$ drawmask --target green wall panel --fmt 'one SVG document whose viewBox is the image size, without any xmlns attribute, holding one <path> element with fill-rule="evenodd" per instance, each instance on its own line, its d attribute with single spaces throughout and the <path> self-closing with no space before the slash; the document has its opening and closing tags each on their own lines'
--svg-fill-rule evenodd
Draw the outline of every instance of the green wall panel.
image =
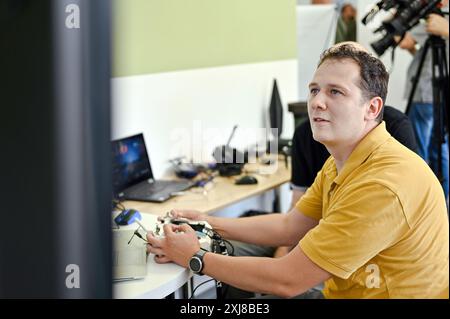
<svg viewBox="0 0 450 319">
<path fill-rule="evenodd" d="M 113 76 L 124 76 L 227 65 L 289 59 L 296 59 L 296 37 L 295 0 L 114 0 L 113 24 L 114 56 Z"/>
</svg>

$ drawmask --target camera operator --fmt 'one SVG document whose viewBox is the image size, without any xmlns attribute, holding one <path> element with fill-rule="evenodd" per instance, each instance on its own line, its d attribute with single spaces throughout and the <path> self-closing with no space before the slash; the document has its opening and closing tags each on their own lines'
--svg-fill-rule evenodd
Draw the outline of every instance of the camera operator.
<svg viewBox="0 0 450 319">
<path fill-rule="evenodd" d="M 419 155 L 428 162 L 435 173 L 439 164 L 438 162 L 438 150 L 433 142 L 434 138 L 433 122 L 434 124 L 433 111 L 432 65 L 432 59 L 431 50 L 427 53 L 410 109 L 409 114 L 417 139 Z M 424 48 L 422 46 L 429 35 L 434 35 L 443 37 L 446 40 L 447 56 L 448 61 L 448 51 L 449 23 L 447 19 L 437 14 L 430 14 L 427 19 L 426 25 L 419 25 L 406 34 L 402 41 L 399 43 L 399 47 L 408 51 L 415 56 L 408 69 L 406 90 L 404 91 L 408 97 L 412 89 L 412 83 L 417 72 Z M 448 204 L 449 185 L 448 156 L 448 136 L 445 136 L 445 142 L 442 146 L 442 163 L 443 187 Z M 448 0 L 441 2 L 448 12 Z"/>
</svg>

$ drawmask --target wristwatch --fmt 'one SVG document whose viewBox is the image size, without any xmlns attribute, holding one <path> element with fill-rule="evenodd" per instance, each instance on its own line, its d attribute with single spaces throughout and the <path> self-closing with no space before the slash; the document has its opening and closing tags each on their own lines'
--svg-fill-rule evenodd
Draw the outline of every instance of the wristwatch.
<svg viewBox="0 0 450 319">
<path fill-rule="evenodd" d="M 202 271 L 204 267 L 203 258 L 205 254 L 207 251 L 200 249 L 197 253 L 192 256 L 189 262 L 189 267 L 195 274 L 204 275 L 200 272 Z"/>
</svg>

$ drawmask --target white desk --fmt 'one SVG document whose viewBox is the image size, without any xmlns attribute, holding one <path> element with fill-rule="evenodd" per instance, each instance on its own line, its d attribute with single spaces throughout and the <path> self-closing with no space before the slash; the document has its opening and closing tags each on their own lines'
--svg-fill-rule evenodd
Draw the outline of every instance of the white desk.
<svg viewBox="0 0 450 319">
<path fill-rule="evenodd" d="M 123 299 L 134 298 L 132 299 L 149 298 L 159 299 L 163 298 L 177 290 L 187 283 L 192 276 L 192 273 L 187 269 L 173 263 L 163 264 L 157 264 L 154 260 L 154 255 L 147 256 L 147 276 L 143 279 L 129 281 L 117 282 L 113 283 L 113 293 L 114 298 Z M 158 217 L 156 215 L 142 213 L 142 224 L 149 230 L 154 230 L 154 226 Z M 123 227 L 129 227 L 133 229 L 137 229 L 137 223 L 129 226 L 120 226 Z"/>
<path fill-rule="evenodd" d="M 271 175 L 258 175 L 259 184 L 253 185 L 234 185 L 234 180 L 236 177 L 231 178 L 217 177 L 216 186 L 206 195 L 189 193 L 182 196 L 173 198 L 162 204 L 128 201 L 124 202 L 125 207 L 140 210 L 143 219 L 142 222 L 150 230 L 154 230 L 154 226 L 158 215 L 164 215 L 164 213 L 174 208 L 191 208 L 196 209 L 204 213 L 209 213 L 249 197 L 274 189 L 290 180 L 290 168 L 285 167 L 283 162 L 279 162 Z M 190 271 L 173 263 L 163 264 L 157 264 L 154 262 L 153 255 L 149 255 L 147 263 L 148 270 L 145 279 L 123 282 L 114 283 L 113 288 L 114 294 L 114 298 L 163 298 L 179 289 L 191 279 L 192 275 Z M 246 170 L 256 170 L 261 165 L 255 164 L 247 164 Z M 128 227 L 132 227 L 137 228 L 136 224 Z M 269 167 L 263 167 L 264 170 Z"/>
</svg>

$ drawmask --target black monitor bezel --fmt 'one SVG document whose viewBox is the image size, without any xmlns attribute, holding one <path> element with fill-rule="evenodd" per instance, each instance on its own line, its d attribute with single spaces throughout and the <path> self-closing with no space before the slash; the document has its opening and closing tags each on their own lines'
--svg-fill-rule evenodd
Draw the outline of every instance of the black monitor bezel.
<svg viewBox="0 0 450 319">
<path fill-rule="evenodd" d="M 120 193 L 121 193 L 128 188 L 141 182 L 146 180 L 153 179 L 153 174 L 149 157 L 148 152 L 143 133 L 139 133 L 134 135 L 114 140 L 111 143 L 111 153 L 113 157 L 111 161 L 114 161 L 114 145 L 122 142 L 126 142 L 133 139 L 141 139 L 144 146 L 144 153 L 145 159 L 148 165 L 149 170 L 148 174 L 143 175 L 136 179 L 128 181 L 126 184 L 120 185 L 118 189 L 115 186 L 114 179 L 115 177 L 112 171 L 113 187 L 114 197 L 118 197 Z"/>
</svg>

